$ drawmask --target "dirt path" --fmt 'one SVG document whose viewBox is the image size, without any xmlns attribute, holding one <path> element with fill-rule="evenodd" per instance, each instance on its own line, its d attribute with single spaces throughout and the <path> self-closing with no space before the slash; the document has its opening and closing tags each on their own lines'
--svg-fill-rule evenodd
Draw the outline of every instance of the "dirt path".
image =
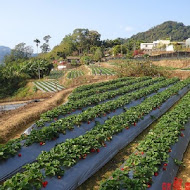
<svg viewBox="0 0 190 190">
<path fill-rule="evenodd" d="M 186 182 L 189 182 L 190 184 L 190 142 L 188 146 L 188 147 L 184 155 L 183 162 L 185 166 L 186 167 L 180 167 L 179 172 L 178 170 L 177 178 L 181 178 L 183 181 L 183 187 L 184 187 Z"/>
<path fill-rule="evenodd" d="M 19 108 L 15 110 L 4 112 L 4 113 L 0 115 L 0 143 L 5 143 L 9 140 L 20 136 L 24 131 L 26 129 L 34 122 L 39 119 L 41 114 L 56 107 L 62 103 L 66 102 L 69 95 L 76 87 L 86 84 L 91 84 L 93 83 L 107 81 L 118 77 L 114 76 L 97 76 L 92 78 L 91 76 L 87 76 L 84 80 L 77 79 L 73 80 L 69 87 L 57 93 L 52 97 L 41 102 L 34 102 L 27 105 Z M 81 78 L 84 77 L 83 75 Z"/>
<path fill-rule="evenodd" d="M 1 115 L 0 120 L 0 142 L 2 143 L 7 141 L 14 137 L 16 135 L 17 135 L 18 131 L 21 133 L 26 129 L 28 124 L 40 118 L 40 115 L 45 112 L 57 106 L 61 103 L 67 101 L 67 98 L 74 88 L 69 88 L 71 89 L 66 89 L 61 91 L 57 93 L 51 98 L 43 101 L 44 102 L 32 103 L 27 105 L 16 110 L 13 110 L 8 112 Z"/>
</svg>

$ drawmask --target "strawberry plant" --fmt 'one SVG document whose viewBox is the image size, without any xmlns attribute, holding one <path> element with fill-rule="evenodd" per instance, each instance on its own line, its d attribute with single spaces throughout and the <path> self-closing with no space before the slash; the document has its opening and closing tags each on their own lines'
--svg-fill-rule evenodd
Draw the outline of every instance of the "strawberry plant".
<svg viewBox="0 0 190 190">
<path fill-rule="evenodd" d="M 136 113 L 138 119 L 142 119 L 138 117 L 142 112 L 142 108 L 143 108 L 145 115 L 151 112 L 153 108 L 161 104 L 185 86 L 190 83 L 190 80 L 186 80 L 178 83 L 170 87 L 166 90 L 148 98 L 145 101 L 138 105 L 130 108 L 125 112 L 108 120 L 107 119 L 103 125 L 98 124 L 91 130 L 85 133 L 85 134 L 74 139 L 70 139 L 63 143 L 57 145 L 48 152 L 42 152 L 38 157 L 36 163 L 25 165 L 25 171 L 21 174 L 21 178 L 19 179 L 14 178 L 17 174 L 3 184 L 2 189 L 5 190 L 5 183 L 8 184 L 14 182 L 18 190 L 21 186 L 20 179 L 25 177 L 26 178 L 31 180 L 32 175 L 33 180 L 38 179 L 37 185 L 41 186 L 44 179 L 43 172 L 36 175 L 36 170 L 39 171 L 39 169 L 44 170 L 46 175 L 53 175 L 60 176 L 60 170 L 64 175 L 64 168 L 70 167 L 77 163 L 80 158 L 85 159 L 90 153 L 94 155 L 95 149 L 97 153 L 101 150 L 99 148 L 104 146 L 107 140 L 112 138 L 112 136 L 122 131 L 125 127 L 124 122 L 131 125 L 134 123 L 129 123 Z M 177 140 L 181 130 L 181 126 L 183 122 L 187 122 L 190 115 L 190 109 L 189 105 L 190 92 L 182 101 L 177 108 L 173 110 L 169 114 L 166 114 L 156 127 L 150 133 L 139 145 L 136 153 L 131 155 L 125 167 L 125 170 L 117 170 L 113 175 L 113 180 L 108 180 L 100 187 L 103 189 L 117 189 L 116 186 L 126 189 L 134 188 L 139 189 L 147 188 L 147 184 L 152 184 L 151 177 L 158 171 L 158 167 L 163 163 L 163 168 L 167 168 L 168 150 L 172 144 L 174 144 Z M 128 172 L 133 170 L 133 179 L 128 178 Z M 29 183 L 32 188 L 34 184 L 30 181 Z M 180 115 L 180 121 L 175 115 Z"/>
</svg>

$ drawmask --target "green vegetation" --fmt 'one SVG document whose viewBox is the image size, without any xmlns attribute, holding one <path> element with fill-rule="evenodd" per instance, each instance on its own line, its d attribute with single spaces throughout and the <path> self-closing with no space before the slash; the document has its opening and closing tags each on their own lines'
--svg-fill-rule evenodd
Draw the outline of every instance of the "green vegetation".
<svg viewBox="0 0 190 190">
<path fill-rule="evenodd" d="M 2 190 L 10 188 L 17 189 L 21 188 L 40 189 L 43 185 L 42 181 L 47 180 L 48 176 L 64 177 L 65 168 L 69 169 L 81 159 L 85 159 L 90 154 L 99 153 L 101 147 L 105 147 L 107 142 L 111 140 L 113 136 L 133 126 L 153 110 L 159 109 L 162 104 L 181 89 L 190 84 L 190 80 L 181 81 L 176 83 L 176 79 L 169 79 L 154 84 L 136 91 L 124 97 L 108 102 L 104 103 L 104 106 L 100 105 L 95 109 L 96 106 L 83 111 L 80 115 L 69 116 L 61 119 L 47 127 L 34 131 L 29 140 L 29 136 L 25 137 L 27 146 L 34 142 L 40 142 L 41 147 L 45 140 L 52 140 L 58 137 L 58 133 L 66 133 L 66 129 L 72 130 L 74 125 L 80 125 L 81 122 L 91 122 L 94 118 L 104 116 L 117 108 L 120 108 L 134 100 L 149 95 L 163 87 L 175 83 L 173 86 L 169 87 L 163 91 L 145 99 L 142 103 L 138 105 L 125 110 L 122 114 L 118 115 L 106 120 L 104 124 L 96 123 L 95 127 L 81 136 L 71 139 L 69 139 L 63 143 L 58 144 L 49 151 L 43 151 L 38 157 L 36 162 L 24 166 L 25 170 L 21 173 L 18 173 L 11 178 L 5 181 L 1 187 Z M 160 137 L 162 144 L 163 150 L 168 153 L 169 145 L 175 142 L 177 138 L 172 138 L 179 135 L 182 124 L 186 122 L 189 115 L 189 109 L 188 104 L 189 96 L 183 102 L 184 104 L 179 106 L 178 110 L 170 116 L 166 117 L 167 123 L 167 128 L 165 125 L 161 125 L 158 129 L 157 135 L 152 135 L 151 132 L 149 143 L 142 143 L 139 147 L 138 151 L 148 155 L 152 153 L 149 149 L 151 143 L 152 146 L 152 138 L 156 138 Z M 143 157 L 141 153 L 135 157 L 131 155 L 131 159 L 136 159 L 134 165 L 130 166 L 137 171 L 137 178 L 139 176 L 139 181 L 134 181 L 129 178 L 129 183 L 125 183 L 121 180 L 128 177 L 123 175 L 126 171 L 121 171 L 124 173 L 115 174 L 116 177 L 111 184 L 107 183 L 101 188 L 114 189 L 110 186 L 116 187 L 118 185 L 127 185 L 127 187 L 140 187 L 144 187 L 150 178 L 150 175 L 146 176 L 147 173 L 151 174 L 155 171 L 155 167 L 151 166 L 159 162 L 152 163 L 152 159 L 148 160 L 138 159 Z M 15 154 L 20 148 L 19 142 L 15 140 L 12 145 L 10 144 L 2 146 L 0 155 L 3 159 Z M 160 157 L 164 157 L 164 162 L 166 157 L 160 150 L 160 146 L 156 146 L 157 141 L 156 139 L 154 148 L 159 148 Z M 180 119 L 176 121 L 180 124 L 178 126 L 174 123 L 179 113 L 181 115 Z M 157 159 L 157 154 L 154 154 L 150 157 Z M 167 140 L 167 132 L 172 135 Z M 142 162 L 148 165 L 148 167 L 143 167 Z M 168 130 L 168 125 L 172 131 Z M 21 153 L 17 155 L 21 158 Z M 138 167 L 143 168 L 138 171 Z M 165 131 L 166 136 L 162 135 Z M 63 122 L 67 120 L 67 124 Z M 20 182 L 24 180 L 24 184 Z M 131 165 L 134 162 L 130 162 Z"/>
<path fill-rule="evenodd" d="M 139 144 L 136 151 L 133 154 L 132 153 L 122 169 L 118 169 L 113 173 L 112 178 L 105 181 L 102 185 L 100 189 L 103 190 L 118 189 L 116 190 L 123 189 L 147 189 L 147 187 L 151 187 L 152 183 L 152 176 L 158 176 L 160 169 L 166 170 L 168 163 L 169 153 L 172 151 L 171 146 L 178 142 L 178 139 L 183 137 L 185 135 L 181 132 L 184 130 L 184 125 L 188 122 L 190 114 L 189 100 L 190 98 L 190 91 L 179 103 L 176 107 L 169 112 L 162 116 L 158 124 L 148 134 Z M 174 158 L 175 165 L 182 165 L 184 163 Z M 129 178 L 129 172 L 133 172 L 133 178 Z"/>
<path fill-rule="evenodd" d="M 91 70 L 92 70 L 92 74 L 95 75 L 113 75 L 116 73 L 112 70 L 107 68 L 94 66 L 90 66 Z"/>
<path fill-rule="evenodd" d="M 182 23 L 175 22 L 171 21 L 168 21 L 156 26 L 145 32 L 142 32 L 132 36 L 130 39 L 132 39 L 136 41 L 140 40 L 146 42 L 151 42 L 160 39 L 170 39 L 170 37 L 172 41 L 183 41 L 189 38 L 190 34 L 190 26 L 186 26 Z"/>
<path fill-rule="evenodd" d="M 62 77 L 63 75 L 64 77 L 65 71 L 60 71 L 62 70 L 58 71 L 60 70 L 55 70 L 51 71 L 48 77 L 50 79 L 58 79 Z"/>
<path fill-rule="evenodd" d="M 70 71 L 67 75 L 67 78 L 71 79 L 79 77 L 84 75 L 84 72 L 80 70 L 72 70 L 74 71 Z"/>
</svg>

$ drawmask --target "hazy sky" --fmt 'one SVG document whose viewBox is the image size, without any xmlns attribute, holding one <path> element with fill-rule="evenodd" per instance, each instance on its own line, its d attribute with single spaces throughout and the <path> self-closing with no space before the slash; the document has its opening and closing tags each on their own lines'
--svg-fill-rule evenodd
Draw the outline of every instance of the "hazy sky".
<svg viewBox="0 0 190 190">
<path fill-rule="evenodd" d="M 175 21 L 182 22 L 186 25 L 190 25 L 190 0 L 0 0 L 0 45 L 8 46 L 13 49 L 17 43 L 24 42 L 28 45 L 35 46 L 33 40 L 37 38 L 41 40 L 44 36 L 49 34 L 52 38 L 50 40 L 50 45 L 52 47 L 60 43 L 63 37 L 67 34 L 71 33 L 76 28 L 86 28 L 96 30 L 102 35 L 101 39 L 114 39 L 118 37 L 127 38 L 138 32 L 145 31 L 148 29 L 165 21 L 171 20 Z"/>
</svg>

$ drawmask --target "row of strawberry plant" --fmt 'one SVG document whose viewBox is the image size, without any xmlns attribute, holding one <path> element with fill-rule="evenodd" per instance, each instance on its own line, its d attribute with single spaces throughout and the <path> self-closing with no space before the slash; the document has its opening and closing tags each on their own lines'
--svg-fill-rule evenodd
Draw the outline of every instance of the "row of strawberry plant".
<svg viewBox="0 0 190 190">
<path fill-rule="evenodd" d="M 106 116 L 106 114 L 111 112 L 115 110 L 128 104 L 134 100 L 141 98 L 154 92 L 156 92 L 161 88 L 167 86 L 176 82 L 175 78 L 171 79 L 169 79 L 165 81 L 163 81 L 139 90 L 135 92 L 124 95 L 115 100 L 112 100 L 107 102 L 100 105 L 97 105 L 91 108 L 89 108 L 83 112 L 77 115 L 71 115 L 64 118 L 60 119 L 53 123 L 51 123 L 49 127 L 45 127 L 39 130 L 33 130 L 29 136 L 28 136 L 26 141 L 26 145 L 29 145 L 36 142 L 44 142 L 58 137 L 60 133 L 61 133 L 65 134 L 67 129 L 72 130 L 74 129 L 74 126 L 78 126 L 82 125 L 82 122 L 88 122 L 88 124 L 97 117 Z"/>
<path fill-rule="evenodd" d="M 13 139 L 12 143 L 7 143 L 7 144 L 0 147 L 0 152 L 4 153 L 2 154 L 4 155 L 0 155 L 0 159 L 6 159 L 16 154 L 19 149 L 21 148 L 20 143 L 23 139 L 28 139 L 28 141 L 31 144 L 35 142 L 42 142 L 42 140 L 45 141 L 43 140 L 53 139 L 58 136 L 59 133 L 66 133 L 61 129 L 57 130 L 59 129 L 52 127 L 48 128 L 46 128 L 42 130 L 33 130 L 31 134 L 28 136 L 23 136 L 20 138 L 20 142 L 17 138 L 17 141 L 14 141 Z M 152 84 L 155 82 L 161 81 L 164 79 L 160 78 L 156 78 L 154 79 L 153 79 L 138 83 L 136 85 L 132 85 L 127 87 L 121 91 L 121 93 L 130 91 L 136 89 L 141 88 L 144 86 Z M 83 102 L 83 106 L 85 105 L 89 105 L 93 103 L 98 102 L 104 98 L 100 99 L 96 97 L 96 98 L 89 100 L 91 99 L 85 99 Z M 69 117 L 65 118 L 65 123 L 67 123 L 67 125 L 65 125 L 69 128 L 72 129 L 74 124 L 72 125 L 68 126 L 70 125 L 68 123 L 73 119 L 70 115 Z M 46 121 L 50 120 L 45 118 L 37 122 L 39 127 L 40 126 L 42 127 L 45 122 Z M 173 79 L 168 83 L 165 85 L 170 84 L 175 82 L 179 79 Z M 70 111 L 74 108 L 70 106 L 66 111 L 65 114 L 68 113 L 68 109 Z M 56 111 L 52 112 L 55 114 L 63 112 L 63 110 L 60 112 L 57 111 L 57 108 Z M 75 117 L 75 121 L 76 120 L 82 116 L 80 115 L 77 117 Z M 81 102 L 79 105 L 75 104 L 79 107 L 81 106 Z M 85 113 L 88 114 L 87 110 Z M 115 94 L 116 95 L 120 94 L 119 93 Z M 108 97 L 106 96 L 104 99 L 105 99 Z M 20 148 L 15 148 L 15 147 L 19 147 Z M 109 97 L 109 93 L 107 93 Z M 105 105 L 105 104 L 106 103 L 102 104 Z M 59 121 L 60 120 L 56 121 L 59 122 Z M 76 108 L 75 106 L 74 109 Z M 39 139 L 38 141 L 36 140 Z"/>
<path fill-rule="evenodd" d="M 116 83 L 118 82 L 130 80 L 131 79 L 136 77 L 123 77 L 125 78 L 120 78 L 112 80 L 106 81 L 108 82 L 103 82 L 95 83 L 87 85 L 83 85 L 79 87 L 78 87 L 72 91 L 74 92 L 72 93 L 77 93 L 85 90 L 89 90 L 93 88 L 97 88 L 103 86 Z"/>
<path fill-rule="evenodd" d="M 104 115 L 109 111 L 114 110 L 117 108 L 121 107 L 135 99 L 137 99 L 146 95 L 150 94 L 155 91 L 162 87 L 167 86 L 176 82 L 178 79 L 174 78 L 166 81 L 163 81 L 159 83 L 146 88 L 139 91 L 122 96 L 116 100 L 107 102 L 101 105 L 98 105 L 92 108 L 90 108 L 78 115 L 72 115 L 59 120 L 54 123 L 53 123 L 48 127 L 43 128 L 39 130 L 33 130 L 29 136 L 23 137 L 20 138 L 20 142 L 16 141 L 17 147 L 24 137 L 26 141 L 26 145 L 30 145 L 36 142 L 43 142 L 47 140 L 51 140 L 57 138 L 60 133 L 66 134 L 66 129 L 68 129 L 72 130 L 74 127 L 74 125 L 80 125 L 82 121 L 86 121 L 90 122 L 89 120 L 99 116 Z M 0 155 L 0 159 L 6 159 L 16 154 L 15 153 L 21 148 L 15 150 L 15 144 L 13 143 L 12 147 L 11 144 L 10 146 L 4 145 L 0 150 L 0 151 L 4 154 Z M 154 78 L 152 82 L 156 82 Z M 141 88 L 144 84 L 140 84 Z M 150 80 L 148 84 L 151 84 Z"/>
<path fill-rule="evenodd" d="M 90 95 L 102 93 L 107 91 L 110 90 L 118 89 L 118 88 L 132 84 L 138 82 L 150 79 L 150 77 L 143 77 L 141 78 L 133 79 L 116 83 L 110 85 L 106 85 L 101 87 L 97 89 L 95 88 L 87 91 L 83 91 L 83 92 L 71 94 L 69 97 L 69 100 L 79 100 L 81 98 L 89 97 Z"/>
<path fill-rule="evenodd" d="M 71 71 L 67 74 L 67 78 L 72 79 L 72 78 L 76 78 L 80 76 L 84 75 L 84 72 L 80 70 L 73 70 L 75 71 Z"/>
<path fill-rule="evenodd" d="M 18 173 L 4 183 L 1 188 L 4 190 L 9 188 L 16 189 L 23 188 L 34 189 L 41 189 L 42 185 L 44 187 L 48 186 L 48 182 L 43 180 L 48 176 L 56 176 L 60 179 L 64 174 L 65 169 L 72 166 L 77 163 L 79 159 L 85 159 L 88 154 L 96 152 L 98 153 L 100 147 L 106 146 L 106 141 L 110 141 L 114 135 L 126 128 L 128 130 L 132 125 L 136 125 L 136 123 L 146 115 L 156 108 L 159 108 L 159 106 L 173 95 L 186 86 L 190 84 L 190 79 L 178 83 L 164 91 L 146 99 L 143 103 L 129 109 L 124 113 L 118 116 L 114 116 L 114 117 L 108 120 L 102 125 L 98 124 L 90 131 L 89 131 L 84 135 L 67 141 L 58 145 L 48 152 L 42 152 L 38 157 L 36 162 L 25 166 L 25 171 L 22 173 Z M 123 181 L 124 184 L 128 184 L 128 181 L 139 187 L 138 182 L 142 182 L 140 180 L 130 179 Z M 116 172 L 117 178 L 113 181 L 117 183 L 118 179 L 122 180 L 123 179 L 128 177 L 126 172 L 126 176 L 121 173 L 122 178 Z M 144 167 L 140 170 L 138 170 L 139 173 L 143 173 L 142 178 L 146 175 L 147 167 Z M 154 137 L 159 137 L 165 127 L 161 127 L 163 128 Z M 107 184 L 105 186 L 106 189 L 120 189 L 117 185 L 113 186 L 116 188 L 107 188 Z M 161 157 L 163 152 L 159 149 L 156 155 L 160 153 Z M 150 164 L 151 170 L 150 168 L 151 174 L 155 169 L 151 167 L 152 165 Z M 161 137 L 163 145 L 164 145 L 168 148 L 168 144 L 163 143 L 163 139 Z M 141 152 L 140 156 L 141 156 L 147 153 Z M 152 145 L 148 143 L 147 148 Z M 143 163 L 147 163 L 145 158 Z M 184 107 L 184 110 L 187 106 L 187 103 Z M 140 188 L 143 185 L 140 183 Z M 148 163 L 152 163 L 150 161 L 150 158 Z M 133 165 L 137 165 L 134 162 Z M 145 171 L 145 174 L 141 171 Z M 143 144 L 146 146 L 146 143 Z M 141 165 L 138 166 L 142 167 Z M 113 185 L 114 183 L 110 184 Z"/>
<path fill-rule="evenodd" d="M 159 122 L 148 134 L 139 144 L 136 151 L 132 154 L 131 154 L 129 158 L 125 164 L 121 169 L 117 169 L 113 174 L 111 179 L 106 180 L 101 186 L 100 190 L 121 189 L 146 189 L 147 187 L 151 187 L 152 181 L 152 176 L 158 176 L 159 174 L 158 172 L 161 167 L 165 172 L 167 169 L 167 162 L 170 152 L 172 151 L 171 146 L 177 142 L 179 138 L 181 138 L 184 136 L 182 132 L 184 128 L 185 123 L 187 123 L 190 118 L 190 108 L 189 104 L 190 96 L 190 92 L 182 98 L 177 106 L 169 112 L 162 116 Z M 129 173 L 133 173 L 133 177 L 131 179 Z"/>
<path fill-rule="evenodd" d="M 147 81 L 144 81 L 141 78 L 130 81 L 131 85 L 127 86 L 122 87 L 124 88 L 119 88 L 118 90 L 114 90 L 112 91 L 106 92 L 99 94 L 100 95 L 95 94 L 89 97 L 83 98 L 77 101 L 70 101 L 67 103 L 63 105 L 59 106 L 54 109 L 42 114 L 40 118 L 41 120 L 37 122 L 38 127 L 39 126 L 43 126 L 44 123 L 51 120 L 56 117 L 60 115 L 64 115 L 63 116 L 76 110 L 76 109 L 80 109 L 87 106 L 95 104 L 102 101 L 107 100 L 114 97 L 118 95 L 122 95 L 123 94 L 134 90 L 142 87 L 148 85 L 152 84 L 152 83 L 164 80 L 164 78 L 163 77 L 159 77 L 161 78 L 157 78 L 148 80 L 145 78 L 143 79 Z M 136 83 L 135 85 L 133 84 Z"/>
</svg>

